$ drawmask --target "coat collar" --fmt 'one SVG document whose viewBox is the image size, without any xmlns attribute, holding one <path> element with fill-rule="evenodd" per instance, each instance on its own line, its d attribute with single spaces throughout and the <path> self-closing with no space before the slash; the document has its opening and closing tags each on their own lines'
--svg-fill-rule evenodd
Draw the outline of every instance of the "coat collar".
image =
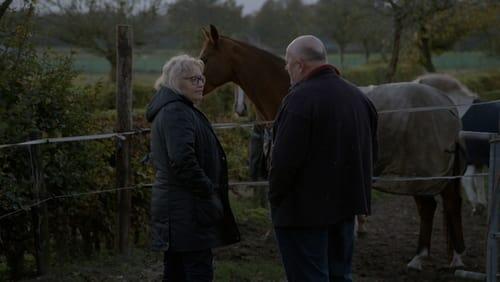
<svg viewBox="0 0 500 282">
<path fill-rule="evenodd" d="M 289 90 L 293 89 L 299 85 L 311 79 L 325 74 L 332 73 L 338 76 L 340 76 L 340 71 L 334 66 L 330 64 L 326 64 L 319 66 L 316 68 L 311 70 L 303 79 L 291 86 Z"/>
<path fill-rule="evenodd" d="M 166 105 L 173 102 L 181 102 L 186 104 L 189 106 L 194 108 L 193 102 L 183 95 L 178 93 L 172 89 L 165 87 L 161 87 L 157 92 L 152 99 L 147 109 L 146 113 L 147 121 L 152 122 L 154 118 L 161 109 Z"/>
<path fill-rule="evenodd" d="M 324 64 L 310 71 L 305 77 L 302 81 L 305 81 L 325 73 L 334 73 L 339 76 L 340 76 L 340 73 L 338 69 L 337 68 L 330 64 Z"/>
</svg>

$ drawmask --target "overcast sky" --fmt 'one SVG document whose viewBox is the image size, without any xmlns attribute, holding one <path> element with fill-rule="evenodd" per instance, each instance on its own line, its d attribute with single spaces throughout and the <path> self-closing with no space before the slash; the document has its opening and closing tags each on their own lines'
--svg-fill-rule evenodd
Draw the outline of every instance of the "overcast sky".
<svg viewBox="0 0 500 282">
<path fill-rule="evenodd" d="M 244 6 L 243 13 L 245 15 L 252 13 L 258 10 L 259 10 L 266 0 L 236 0 L 237 4 L 241 4 Z M 302 2 L 308 4 L 317 2 L 317 0 L 302 0 Z M 166 1 L 170 3 L 175 2 L 175 0 L 168 0 Z"/>
<path fill-rule="evenodd" d="M 245 15 L 250 14 L 258 10 L 259 10 L 266 0 L 236 0 L 237 4 L 241 4 L 244 6 L 243 13 Z M 18 7 L 22 6 L 23 0 L 14 0 L 11 7 Z M 302 0 L 303 3 L 309 4 L 317 2 L 317 0 Z M 165 2 L 170 3 L 174 2 L 177 0 L 168 0 Z M 68 0 L 66 1 L 70 1 L 72 0 Z"/>
<path fill-rule="evenodd" d="M 266 0 L 237 0 L 235 1 L 239 4 L 243 4 L 244 6 L 244 14 L 247 14 L 252 13 L 261 8 L 261 7 Z M 303 3 L 308 3 L 306 4 L 317 2 L 317 0 L 303 0 Z"/>
</svg>

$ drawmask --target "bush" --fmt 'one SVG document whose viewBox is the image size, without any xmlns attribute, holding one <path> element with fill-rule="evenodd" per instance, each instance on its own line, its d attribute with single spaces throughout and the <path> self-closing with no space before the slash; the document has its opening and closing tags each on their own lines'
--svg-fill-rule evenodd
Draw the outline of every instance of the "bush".
<svg viewBox="0 0 500 282">
<path fill-rule="evenodd" d="M 60 57 L 47 53 L 38 53 L 30 43 L 31 28 L 30 23 L 33 7 L 25 15 L 18 21 L 2 21 L 0 36 L 0 52 L 0 144 L 21 142 L 33 138 L 85 135 L 95 131 L 99 124 L 92 119 L 91 113 L 95 105 L 88 102 L 90 97 L 95 97 L 99 89 L 90 87 L 78 88 L 73 86 L 72 82 L 76 74 L 73 70 L 71 57 Z M 110 161 L 114 156 L 114 140 L 37 145 L 40 153 L 35 156 L 32 148 L 24 147 L 0 149 L 0 186 L 3 190 L 0 199 L 0 215 L 28 207 L 38 199 L 34 190 L 33 159 L 37 159 L 43 172 L 40 180 L 46 188 L 48 195 L 40 195 L 40 199 L 47 197 L 65 195 L 111 188 L 115 185 L 114 176 Z M 89 256 L 94 249 L 99 249 L 103 238 L 109 248 L 113 248 L 112 228 L 115 224 L 115 198 L 113 194 L 96 194 L 83 197 L 68 198 L 46 202 L 49 215 L 50 248 L 57 253 L 56 257 L 62 261 L 82 251 Z M 25 254 L 34 253 L 32 237 L 33 231 L 32 214 L 24 212 L 0 220 L 0 255 L 5 256 L 12 279 L 16 280 L 22 277 L 25 272 Z M 28 211 L 36 212 L 35 206 Z"/>
<path fill-rule="evenodd" d="M 500 90 L 500 71 L 496 70 L 490 71 L 479 71 L 460 73 L 455 75 L 457 79 L 458 79 L 472 91 L 478 93 L 480 97 L 487 100 L 498 99 L 500 98 L 500 96 L 498 93 Z"/>
<path fill-rule="evenodd" d="M 381 84 L 386 83 L 387 67 L 387 63 L 372 63 L 356 68 L 346 70 L 343 74 L 348 80 L 354 83 L 359 86 L 377 85 Z M 423 72 L 422 68 L 416 64 L 400 63 L 398 66 L 396 75 L 393 81 L 411 81 L 416 77 Z"/>
<path fill-rule="evenodd" d="M 102 80 L 93 85 L 99 89 L 96 93 L 91 99 L 92 103 L 96 106 L 94 110 L 99 111 L 112 110 L 116 109 L 116 85 L 108 82 L 103 82 Z M 132 104 L 134 108 L 142 108 L 146 107 L 152 97 L 154 93 L 154 87 L 138 83 L 134 83 L 132 91 Z"/>
</svg>

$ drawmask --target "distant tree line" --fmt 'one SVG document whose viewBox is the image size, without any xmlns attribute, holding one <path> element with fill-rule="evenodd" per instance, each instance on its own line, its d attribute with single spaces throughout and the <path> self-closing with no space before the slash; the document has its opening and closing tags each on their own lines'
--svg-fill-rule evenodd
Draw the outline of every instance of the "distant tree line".
<svg viewBox="0 0 500 282">
<path fill-rule="evenodd" d="M 489 0 L 320 0 L 313 4 L 306 4 L 299 0 L 266 0 L 260 10 L 248 15 L 243 15 L 243 6 L 237 4 L 235 0 L 178 0 L 169 4 L 156 0 L 77 0 L 73 1 L 39 0 L 39 11 L 38 15 L 40 34 L 63 43 L 83 48 L 107 59 L 112 67 L 110 75 L 113 80 L 115 66 L 114 41 L 114 26 L 118 23 L 129 23 L 133 25 L 136 44 L 156 48 L 172 48 L 198 51 L 201 45 L 201 27 L 214 24 L 226 35 L 232 36 L 281 54 L 290 40 L 301 34 L 314 34 L 319 36 L 327 43 L 329 51 L 338 52 L 342 68 L 345 53 L 353 51 L 364 53 L 367 62 L 377 52 L 388 65 L 388 80 L 392 80 L 402 51 L 409 52 L 429 72 L 435 71 L 432 56 L 457 47 L 466 39 L 475 38 L 467 47 L 486 51 L 493 54 L 500 54 L 500 20 L 498 16 L 500 9 L 499 1 Z"/>
</svg>

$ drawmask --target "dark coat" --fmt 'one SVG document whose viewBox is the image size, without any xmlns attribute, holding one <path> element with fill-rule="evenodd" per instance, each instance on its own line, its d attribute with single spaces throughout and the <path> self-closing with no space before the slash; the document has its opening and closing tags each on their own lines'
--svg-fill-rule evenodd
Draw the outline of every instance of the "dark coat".
<svg viewBox="0 0 500 282">
<path fill-rule="evenodd" d="M 193 251 L 231 244 L 240 241 L 240 236 L 228 201 L 228 181 L 226 156 L 209 122 L 202 112 L 195 108 L 191 101 L 167 88 L 162 88 L 157 92 L 149 106 L 146 114 L 148 121 L 152 122 L 151 133 L 151 146 L 152 160 L 157 171 L 152 193 L 152 246 L 154 250 L 165 251 L 169 249 L 173 251 Z"/>
<path fill-rule="evenodd" d="M 376 141 L 377 113 L 369 99 L 353 85 L 338 76 L 332 66 L 322 66 L 311 73 L 308 78 L 293 86 L 283 101 L 275 123 L 270 175 L 270 186 L 269 197 L 273 222 L 276 227 L 304 227 L 325 226 L 354 215 L 370 213 L 371 187 L 373 166 L 376 156 L 377 145 Z"/>
<path fill-rule="evenodd" d="M 495 133 L 499 132 L 500 118 L 500 105 L 496 103 L 488 104 L 472 105 L 462 118 L 463 129 L 464 131 L 485 132 Z M 482 165 L 489 166 L 490 150 L 490 144 L 488 139 L 481 138 L 470 138 L 466 137 L 465 141 L 467 153 L 467 160 L 468 164 L 472 164 L 480 166 Z M 481 103 L 480 99 L 474 101 L 474 103 Z"/>
</svg>

